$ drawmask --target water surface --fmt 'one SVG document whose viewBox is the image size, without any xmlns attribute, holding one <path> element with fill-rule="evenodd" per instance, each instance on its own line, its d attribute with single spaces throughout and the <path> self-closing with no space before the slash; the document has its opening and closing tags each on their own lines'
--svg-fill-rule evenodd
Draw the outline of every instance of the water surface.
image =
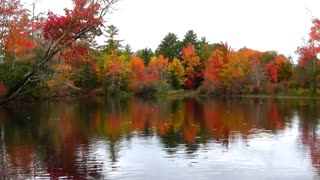
<svg viewBox="0 0 320 180">
<path fill-rule="evenodd" d="M 192 98 L 163 98 L 152 100 L 144 100 L 136 98 L 128 98 L 124 99 L 107 97 L 108 98 L 84 98 L 50 102 L 27 103 L 0 109 L 0 179 L 34 179 L 38 178 L 67 179 L 195 179 L 320 179 L 320 132 L 319 128 L 320 108 L 319 100 L 313 99 L 256 99 L 252 98 L 236 99 Z"/>
</svg>

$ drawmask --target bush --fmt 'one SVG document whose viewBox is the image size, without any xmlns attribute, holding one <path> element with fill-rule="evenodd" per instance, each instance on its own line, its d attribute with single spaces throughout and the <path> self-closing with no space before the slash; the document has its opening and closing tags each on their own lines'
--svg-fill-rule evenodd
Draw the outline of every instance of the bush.
<svg viewBox="0 0 320 180">
<path fill-rule="evenodd" d="M 168 91 L 172 89 L 171 86 L 167 83 L 155 81 L 151 82 L 149 82 L 144 84 L 142 88 L 136 89 L 134 91 L 136 95 L 144 97 L 152 97 L 158 92 L 164 92 Z"/>
<path fill-rule="evenodd" d="M 261 87 L 259 87 L 256 85 L 255 85 L 252 90 L 252 93 L 257 94 L 259 94 L 261 91 Z"/>
<path fill-rule="evenodd" d="M 154 97 L 156 92 L 158 91 L 152 86 L 146 85 L 148 86 L 145 86 L 142 88 L 135 91 L 135 95 L 143 97 L 148 98 Z"/>
<path fill-rule="evenodd" d="M 271 83 L 270 83 L 267 88 L 267 90 L 266 88 L 267 93 L 274 94 L 278 93 L 280 90 L 281 89 L 279 84 Z"/>
<path fill-rule="evenodd" d="M 98 79 L 97 75 L 95 71 L 91 66 L 90 64 L 85 64 L 84 66 L 79 69 L 76 73 L 76 78 L 74 82 L 74 84 L 78 87 L 85 89 L 95 89 L 98 85 Z"/>
<path fill-rule="evenodd" d="M 31 61 L 19 61 L 15 62 L 11 61 L 7 61 L 5 62 L 0 64 L 0 81 L 3 85 L 9 89 L 23 79 L 25 74 L 31 70 L 32 70 L 35 64 Z"/>
</svg>

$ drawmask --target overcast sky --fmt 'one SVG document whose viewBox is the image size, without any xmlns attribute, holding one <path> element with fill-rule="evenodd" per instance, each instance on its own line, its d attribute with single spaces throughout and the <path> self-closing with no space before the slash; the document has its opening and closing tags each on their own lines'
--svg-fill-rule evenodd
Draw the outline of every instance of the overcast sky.
<svg viewBox="0 0 320 180">
<path fill-rule="evenodd" d="M 184 34 L 189 30 L 194 30 L 197 34 L 199 39 L 204 35 L 209 42 L 213 43 L 222 41 L 227 42 L 233 49 L 238 49 L 244 46 L 262 51 L 271 50 L 275 50 L 286 55 L 293 55 L 297 47 L 303 43 L 303 38 L 307 38 L 310 28 L 312 15 L 320 18 L 320 0 L 223 0 L 219 1 L 215 0 L 121 0 L 115 6 L 116 10 L 107 17 L 107 25 L 112 24 L 119 28 L 119 39 L 123 39 L 125 44 L 130 44 L 134 51 L 147 47 L 155 50 L 165 35 L 171 32 L 177 34 L 180 39 L 183 39 Z M 41 0 L 40 8 L 45 11 L 49 9 L 55 12 L 66 5 L 66 0 Z"/>
</svg>

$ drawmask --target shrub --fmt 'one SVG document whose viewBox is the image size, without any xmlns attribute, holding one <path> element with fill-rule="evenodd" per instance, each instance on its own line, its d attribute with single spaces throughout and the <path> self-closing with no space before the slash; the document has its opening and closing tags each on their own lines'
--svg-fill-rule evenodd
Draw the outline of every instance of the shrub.
<svg viewBox="0 0 320 180">
<path fill-rule="evenodd" d="M 25 74 L 33 68 L 35 64 L 31 61 L 19 61 L 15 62 L 11 61 L 7 61 L 5 62 L 0 64 L 0 81 L 4 86 L 8 88 L 8 89 L 16 84 L 23 79 Z"/>
</svg>

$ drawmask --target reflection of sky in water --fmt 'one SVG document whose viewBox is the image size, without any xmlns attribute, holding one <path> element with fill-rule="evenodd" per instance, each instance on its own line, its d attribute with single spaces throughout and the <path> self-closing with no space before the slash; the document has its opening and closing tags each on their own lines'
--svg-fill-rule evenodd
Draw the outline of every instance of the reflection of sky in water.
<svg viewBox="0 0 320 180">
<path fill-rule="evenodd" d="M 135 136 L 129 141 L 123 140 L 116 145 L 120 150 L 117 154 L 118 158 L 114 164 L 110 162 L 110 153 L 108 149 L 110 145 L 107 141 L 96 139 L 91 146 L 91 150 L 97 154 L 98 161 L 103 162 L 103 173 L 107 179 L 117 179 L 211 179 L 215 178 L 220 179 L 306 179 L 313 179 L 313 168 L 310 161 L 310 156 L 308 151 L 300 148 L 298 118 L 294 117 L 290 127 L 286 126 L 285 130 L 274 134 L 264 131 L 249 136 L 248 140 L 243 140 L 237 133 L 233 133 L 232 142 L 225 146 L 213 140 L 204 145 L 199 145 L 199 149 L 192 154 L 188 154 L 184 145 L 180 145 L 173 154 L 168 154 L 164 149 L 163 145 L 157 136 L 143 138 Z"/>
</svg>

